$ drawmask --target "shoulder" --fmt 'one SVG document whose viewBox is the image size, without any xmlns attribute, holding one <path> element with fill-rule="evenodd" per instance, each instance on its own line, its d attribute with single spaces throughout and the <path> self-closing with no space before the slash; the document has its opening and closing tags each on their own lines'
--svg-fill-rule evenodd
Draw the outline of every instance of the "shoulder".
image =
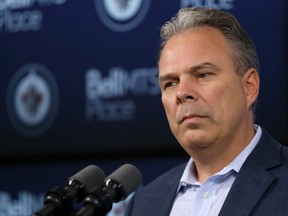
<svg viewBox="0 0 288 216">
<path fill-rule="evenodd" d="M 250 157 L 247 158 L 247 165 L 254 166 L 252 165 L 256 162 L 263 168 L 270 171 L 271 172 L 278 172 L 285 175 L 286 176 L 288 176 L 288 172 L 283 173 L 278 171 L 283 169 L 287 169 L 288 165 L 288 147 L 282 144 L 277 141 L 267 132 L 263 129 L 262 128 L 263 132 L 258 144 L 252 152 Z"/>
<path fill-rule="evenodd" d="M 127 207 L 126 211 L 126 215 L 133 216 L 146 216 L 165 215 L 169 214 L 169 212 L 173 203 L 174 197 L 175 199 L 177 189 L 183 172 L 185 168 L 186 164 L 182 164 L 166 172 L 157 178 L 147 185 L 137 190 L 132 199 Z M 153 209 L 153 211 L 150 210 Z"/>
<path fill-rule="evenodd" d="M 262 158 L 266 158 L 266 160 L 268 155 L 273 155 L 272 159 L 281 159 L 281 157 L 279 158 L 280 155 L 283 155 L 285 159 L 286 158 L 288 157 L 288 148 L 284 145 L 275 140 L 265 129 L 262 129 L 262 134 L 260 139 L 257 145 L 254 150 L 253 149 L 252 155 L 257 156 L 259 155 Z M 267 157 L 262 157 L 265 156 Z"/>
</svg>

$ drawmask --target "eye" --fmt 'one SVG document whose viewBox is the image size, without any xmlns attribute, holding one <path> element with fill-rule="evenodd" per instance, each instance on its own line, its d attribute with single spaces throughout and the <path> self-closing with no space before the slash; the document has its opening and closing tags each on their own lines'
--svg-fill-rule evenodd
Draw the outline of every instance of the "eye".
<svg viewBox="0 0 288 216">
<path fill-rule="evenodd" d="M 175 83 L 173 82 L 166 82 L 163 87 L 164 87 L 164 89 L 170 88 L 170 87 L 174 86 Z"/>
<path fill-rule="evenodd" d="M 197 79 L 198 78 L 202 79 L 207 78 L 208 74 L 209 73 L 200 73 L 197 75 Z"/>
</svg>

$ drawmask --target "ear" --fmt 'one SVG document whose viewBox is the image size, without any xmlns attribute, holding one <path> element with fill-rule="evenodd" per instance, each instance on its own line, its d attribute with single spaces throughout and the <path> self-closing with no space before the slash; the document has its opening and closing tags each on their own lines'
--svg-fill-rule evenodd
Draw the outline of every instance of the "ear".
<svg viewBox="0 0 288 216">
<path fill-rule="evenodd" d="M 257 98 L 259 93 L 260 81 L 258 72 L 253 68 L 249 68 L 245 73 L 243 78 L 244 83 L 244 87 L 246 91 L 247 101 L 247 105 L 250 106 L 255 102 Z"/>
</svg>

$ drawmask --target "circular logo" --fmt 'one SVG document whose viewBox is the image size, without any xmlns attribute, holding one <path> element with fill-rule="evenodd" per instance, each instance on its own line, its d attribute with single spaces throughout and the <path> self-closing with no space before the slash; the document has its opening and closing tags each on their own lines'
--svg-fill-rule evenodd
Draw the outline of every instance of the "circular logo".
<svg viewBox="0 0 288 216">
<path fill-rule="evenodd" d="M 102 22 L 109 28 L 114 31 L 121 32 L 128 31 L 134 28 L 143 21 L 148 11 L 150 4 L 150 0 L 95 0 L 96 10 Z"/>
<path fill-rule="evenodd" d="M 38 64 L 29 64 L 20 68 L 16 73 L 9 84 L 7 98 L 7 110 L 9 118 L 14 128 L 22 135 L 32 137 L 40 136 L 47 131 L 55 119 L 58 108 L 58 89 L 56 81 L 52 74 L 45 66 Z"/>
</svg>

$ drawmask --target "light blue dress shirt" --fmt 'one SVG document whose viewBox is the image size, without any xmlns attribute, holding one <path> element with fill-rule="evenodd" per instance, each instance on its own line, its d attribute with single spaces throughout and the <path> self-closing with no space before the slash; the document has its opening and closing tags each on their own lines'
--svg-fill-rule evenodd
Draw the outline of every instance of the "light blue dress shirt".
<svg viewBox="0 0 288 216">
<path fill-rule="evenodd" d="M 210 177 L 203 183 L 198 182 L 195 173 L 195 168 L 194 163 L 192 157 L 189 161 L 186 167 L 180 180 L 179 186 L 175 200 L 171 211 L 169 216 L 214 216 L 218 215 L 230 189 L 241 167 L 249 155 L 257 144 L 262 134 L 262 130 L 260 126 L 255 125 L 255 130 L 257 131 L 254 137 L 247 147 L 227 166 L 217 173 Z"/>
</svg>

